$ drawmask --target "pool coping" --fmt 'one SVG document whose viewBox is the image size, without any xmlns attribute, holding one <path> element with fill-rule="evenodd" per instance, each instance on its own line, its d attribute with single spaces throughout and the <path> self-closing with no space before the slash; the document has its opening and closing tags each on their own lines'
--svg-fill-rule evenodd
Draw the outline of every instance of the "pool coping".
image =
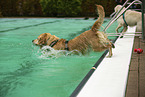
<svg viewBox="0 0 145 97">
<path fill-rule="evenodd" d="M 70 97 L 97 97 L 124 97 L 125 93 L 126 86 L 128 74 L 129 66 L 131 58 L 133 44 L 134 40 L 134 36 L 124 36 L 124 38 L 118 38 L 115 43 L 116 48 L 114 49 L 113 50 L 113 54 L 114 54 L 112 58 L 105 58 L 108 52 L 108 50 L 104 52 L 104 53 L 94 66 L 94 67 L 98 69 L 94 70 L 96 69 L 91 69 L 89 72 L 78 86 L 71 95 Z M 135 27 L 130 27 L 126 33 L 131 32 L 135 32 Z"/>
<path fill-rule="evenodd" d="M 107 50 L 102 55 L 92 68 L 88 73 L 73 92 L 70 97 L 74 97 L 77 96 L 78 94 L 84 86 L 92 75 L 94 73 L 95 69 L 97 69 L 98 66 L 99 66 L 99 65 L 103 60 L 109 51 Z M 118 39 L 118 37 L 115 38 L 113 41 L 114 44 L 115 42 Z M 94 69 L 94 68 L 96 68 Z"/>
</svg>

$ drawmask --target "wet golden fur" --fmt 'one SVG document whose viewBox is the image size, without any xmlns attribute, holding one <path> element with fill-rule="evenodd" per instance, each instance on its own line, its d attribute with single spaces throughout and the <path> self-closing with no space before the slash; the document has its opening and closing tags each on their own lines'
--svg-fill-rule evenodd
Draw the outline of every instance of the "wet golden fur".
<svg viewBox="0 0 145 97">
<path fill-rule="evenodd" d="M 99 31 L 98 30 L 102 24 L 104 20 L 105 15 L 104 8 L 100 5 L 96 5 L 97 7 L 98 12 L 99 16 L 99 17 L 96 22 L 95 22 L 90 30 L 84 32 L 78 36 L 71 40 L 69 40 L 68 45 L 67 45 L 69 49 L 69 51 L 76 51 L 76 50 L 82 53 L 83 55 L 88 49 L 92 48 L 91 49 L 94 51 L 98 52 L 103 51 L 107 49 L 109 49 L 109 57 L 113 56 L 112 55 L 112 44 L 107 37 L 103 32 Z M 59 50 L 65 50 L 65 46 L 66 46 L 65 44 L 66 40 L 64 39 L 60 39 L 54 35 L 52 35 L 49 33 L 44 33 L 40 35 L 39 35 L 37 39 L 33 40 L 33 43 L 40 46 L 41 48 L 44 45 L 48 45 L 48 46 L 54 41 L 58 40 L 58 41 L 53 47 L 54 49 Z"/>
</svg>

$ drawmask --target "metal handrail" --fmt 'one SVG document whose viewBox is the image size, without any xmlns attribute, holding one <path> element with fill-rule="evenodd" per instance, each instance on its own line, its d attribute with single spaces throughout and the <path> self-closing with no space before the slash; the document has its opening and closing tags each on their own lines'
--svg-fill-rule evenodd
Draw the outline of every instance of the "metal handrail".
<svg viewBox="0 0 145 97">
<path fill-rule="evenodd" d="M 124 8 L 124 7 L 127 3 L 129 0 L 128 0 L 123 4 L 122 8 L 115 15 L 110 21 L 103 30 L 104 33 L 132 4 L 134 4 L 135 2 L 138 2 L 138 3 L 142 4 L 142 2 L 138 0 L 135 0 L 130 5 L 127 6 L 127 8 L 125 8 L 126 9 L 121 12 L 122 9 Z M 120 12 L 121 12 L 121 13 Z M 120 14 L 119 13 L 120 13 Z M 119 14 L 119 15 L 118 14 Z"/>
<path fill-rule="evenodd" d="M 122 8 L 115 14 L 114 12 L 115 15 L 113 17 L 106 26 L 103 30 L 104 33 L 108 28 L 109 25 L 120 12 L 123 8 L 128 2 L 130 0 L 128 0 L 123 4 Z"/>
<path fill-rule="evenodd" d="M 142 32 L 134 32 L 136 33 L 132 32 L 127 33 L 123 34 L 123 36 L 142 36 Z M 122 33 L 107 33 L 107 36 L 122 36 Z"/>
<path fill-rule="evenodd" d="M 144 43 L 145 41 L 145 27 L 144 29 L 145 25 L 144 22 L 145 24 L 144 18 L 145 20 L 144 16 L 145 8 L 145 4 L 144 6 L 145 1 L 143 0 L 142 3 L 142 39 Z"/>
</svg>

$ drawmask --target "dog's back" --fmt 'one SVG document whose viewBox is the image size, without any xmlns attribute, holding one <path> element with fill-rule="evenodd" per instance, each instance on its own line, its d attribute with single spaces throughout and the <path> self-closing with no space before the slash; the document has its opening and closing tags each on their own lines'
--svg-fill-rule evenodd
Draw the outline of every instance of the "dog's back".
<svg viewBox="0 0 145 97">
<path fill-rule="evenodd" d="M 133 26 L 137 25 L 137 23 L 141 21 L 141 12 L 139 12 L 132 10 L 127 10 L 124 15 L 125 18 L 124 18 L 128 25 L 129 26 Z M 121 5 L 117 5 L 115 8 L 115 12 L 117 12 L 123 7 Z M 125 25 L 123 18 L 123 16 L 121 16 L 118 20 L 118 22 L 124 24 Z M 120 13 L 125 10 L 125 7 L 124 7 Z"/>
<path fill-rule="evenodd" d="M 129 26 L 133 26 L 137 25 L 138 22 L 141 21 L 141 12 L 139 12 L 131 10 L 127 10 L 125 13 L 125 19 Z"/>
</svg>

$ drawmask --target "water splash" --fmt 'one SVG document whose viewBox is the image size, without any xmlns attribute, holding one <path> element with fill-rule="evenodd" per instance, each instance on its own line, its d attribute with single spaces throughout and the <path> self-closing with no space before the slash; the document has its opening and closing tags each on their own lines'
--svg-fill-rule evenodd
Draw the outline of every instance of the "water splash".
<svg viewBox="0 0 145 97">
<path fill-rule="evenodd" d="M 38 52 L 35 52 L 35 54 L 38 58 L 47 59 L 51 59 L 58 58 L 64 56 L 76 55 L 73 53 L 75 52 L 76 53 L 77 51 L 77 55 L 81 56 L 82 55 L 79 51 L 75 50 L 71 51 L 61 50 L 56 50 L 49 46 L 45 46 L 40 49 L 36 51 Z M 36 48 L 35 47 L 35 49 L 36 49 Z"/>
</svg>

